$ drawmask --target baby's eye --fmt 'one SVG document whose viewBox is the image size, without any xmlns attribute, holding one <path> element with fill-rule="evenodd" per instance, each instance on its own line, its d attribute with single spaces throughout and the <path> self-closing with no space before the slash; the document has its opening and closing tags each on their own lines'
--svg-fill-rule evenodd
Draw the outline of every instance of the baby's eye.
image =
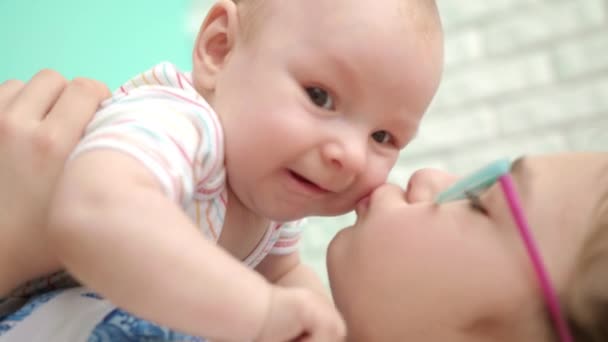
<svg viewBox="0 0 608 342">
<path fill-rule="evenodd" d="M 382 130 L 381 131 L 377 131 L 373 133 L 372 132 L 372 137 L 374 140 L 375 141 L 381 144 L 385 144 L 391 142 L 392 138 L 391 134 L 386 131 Z"/>
<path fill-rule="evenodd" d="M 469 202 L 471 209 L 475 211 L 484 215 L 488 215 L 488 211 L 487 210 L 481 201 L 479 195 L 475 193 L 471 192 L 466 192 L 466 196 Z"/>
<path fill-rule="evenodd" d="M 317 106 L 327 110 L 334 110 L 335 108 L 334 100 L 333 99 L 329 92 L 319 87 L 306 87 L 305 89 L 311 101 Z"/>
</svg>

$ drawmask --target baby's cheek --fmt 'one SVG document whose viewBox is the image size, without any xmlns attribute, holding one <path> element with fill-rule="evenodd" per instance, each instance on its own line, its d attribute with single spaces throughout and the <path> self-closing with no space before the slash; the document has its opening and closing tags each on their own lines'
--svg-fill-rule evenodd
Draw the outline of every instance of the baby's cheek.
<svg viewBox="0 0 608 342">
<path fill-rule="evenodd" d="M 376 188 L 381 185 L 386 183 L 390 172 L 396 162 L 384 160 L 376 163 L 372 162 L 368 165 L 367 174 L 365 183 L 368 189 L 372 190 Z"/>
<path fill-rule="evenodd" d="M 367 181 L 362 185 L 362 189 L 361 193 L 366 196 L 367 196 L 374 192 L 374 190 L 386 183 L 387 177 L 385 176 L 383 177 L 376 177 L 367 179 Z"/>
</svg>

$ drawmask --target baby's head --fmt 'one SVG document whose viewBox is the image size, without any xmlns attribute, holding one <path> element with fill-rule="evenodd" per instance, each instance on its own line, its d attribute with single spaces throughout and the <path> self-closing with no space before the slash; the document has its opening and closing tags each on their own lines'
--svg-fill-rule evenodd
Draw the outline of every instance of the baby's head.
<svg viewBox="0 0 608 342">
<path fill-rule="evenodd" d="M 391 341 L 414 340 L 437 341 L 506 341 L 543 342 L 558 341 L 530 259 L 499 184 L 495 184 L 480 197 L 479 205 L 472 206 L 466 199 L 437 206 L 430 202 L 407 203 L 406 195 L 396 187 L 384 186 L 372 194 L 369 206 L 358 208 L 358 222 L 351 228 L 341 231 L 331 243 L 328 254 L 328 269 L 336 303 L 346 318 L 351 341 Z M 526 157 L 513 168 L 512 173 L 527 220 L 548 272 L 558 295 L 562 310 L 577 341 L 608 341 L 608 186 L 608 153 L 567 153 L 551 155 Z M 410 180 L 409 191 L 422 191 L 416 188 L 432 183 L 419 176 Z"/>
<path fill-rule="evenodd" d="M 311 215 L 335 215 L 351 211 L 357 202 L 385 180 L 400 151 L 415 135 L 423 115 L 436 92 L 442 71 L 442 30 L 434 2 L 429 0 L 237 0 L 220 0 L 211 9 L 201 28 L 193 54 L 193 75 L 195 86 L 217 112 L 224 127 L 226 146 L 226 164 L 230 189 L 247 208 L 273 220 L 291 220 Z"/>
</svg>

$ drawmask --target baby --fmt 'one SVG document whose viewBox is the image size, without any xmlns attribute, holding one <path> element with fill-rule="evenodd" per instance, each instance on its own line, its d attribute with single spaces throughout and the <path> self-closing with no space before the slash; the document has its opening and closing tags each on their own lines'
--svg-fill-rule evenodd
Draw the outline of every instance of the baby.
<svg viewBox="0 0 608 342">
<path fill-rule="evenodd" d="M 31 260 L 46 260 L 3 281 L 4 293 L 29 279 L 63 269 L 119 306 L 139 316 L 191 334 L 222 341 L 286 341 L 304 337 L 311 341 L 341 340 L 346 332 L 341 318 L 312 270 L 300 263 L 298 252 L 299 220 L 310 215 L 332 216 L 349 212 L 376 187 L 384 183 L 401 150 L 413 137 L 438 85 L 442 67 L 442 30 L 433 0 L 314 0 L 285 2 L 278 0 L 219 1 L 212 7 L 202 25 L 193 50 L 193 73 L 183 73 L 169 63 L 160 64 L 127 82 L 102 106 L 67 164 L 51 207 L 49 231 L 31 239 L 48 239 L 48 248 Z M 27 250 L 26 243 L 15 248 Z"/>
</svg>

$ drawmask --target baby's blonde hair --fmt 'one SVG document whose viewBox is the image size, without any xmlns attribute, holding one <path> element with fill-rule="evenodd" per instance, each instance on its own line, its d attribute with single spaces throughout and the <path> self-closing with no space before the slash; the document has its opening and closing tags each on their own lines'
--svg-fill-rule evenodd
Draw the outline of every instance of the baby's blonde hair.
<svg viewBox="0 0 608 342">
<path fill-rule="evenodd" d="M 584 245 L 578 258 L 574 276 L 562 297 L 565 312 L 567 316 L 576 341 L 593 342 L 608 341 L 608 187 L 606 188 L 595 211 L 596 215 L 595 225 Z M 606 182 L 598 184 L 608 184 L 608 166 L 602 171 Z"/>
<path fill-rule="evenodd" d="M 264 0 L 230 0 L 238 6 L 239 10 L 239 16 L 241 23 L 241 27 L 245 40 L 252 38 L 257 30 L 263 22 L 264 18 Z M 416 10 L 406 7 L 401 8 L 402 13 L 406 15 L 418 24 L 424 24 L 426 33 L 441 33 L 441 22 L 438 13 L 438 9 L 435 0 L 417 0 L 419 5 Z M 403 4 L 407 3 L 407 0 L 403 0 Z"/>
<path fill-rule="evenodd" d="M 230 0 L 236 4 L 239 10 L 239 14 L 240 26 L 241 32 L 245 41 L 249 41 L 255 34 L 262 22 L 264 17 L 262 9 L 263 0 Z"/>
</svg>

